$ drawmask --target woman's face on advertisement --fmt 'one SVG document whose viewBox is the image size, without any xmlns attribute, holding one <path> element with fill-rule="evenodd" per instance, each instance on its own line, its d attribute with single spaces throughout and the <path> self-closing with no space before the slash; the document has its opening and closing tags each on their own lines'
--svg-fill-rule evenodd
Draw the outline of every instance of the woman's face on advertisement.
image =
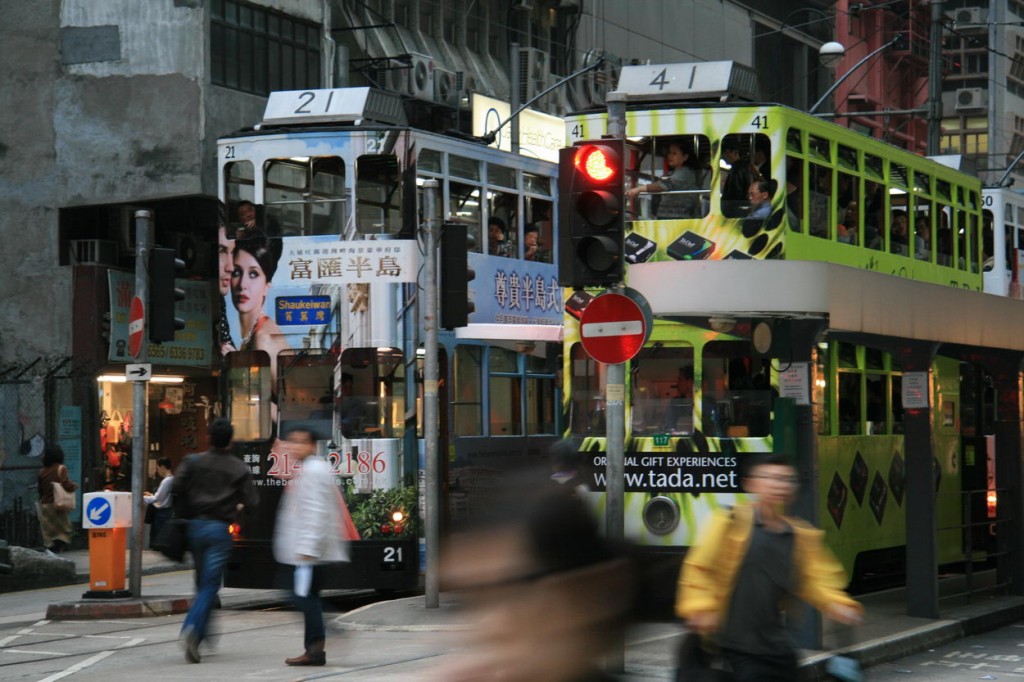
<svg viewBox="0 0 1024 682">
<path fill-rule="evenodd" d="M 243 250 L 236 250 L 234 257 L 234 267 L 231 278 L 232 301 L 240 314 L 262 309 L 270 284 L 256 258 L 248 252 Z"/>
</svg>

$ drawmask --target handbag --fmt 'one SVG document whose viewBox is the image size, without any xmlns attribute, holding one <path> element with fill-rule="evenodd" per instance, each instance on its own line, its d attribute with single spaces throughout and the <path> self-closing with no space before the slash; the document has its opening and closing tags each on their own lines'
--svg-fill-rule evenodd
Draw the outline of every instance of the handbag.
<svg viewBox="0 0 1024 682">
<path fill-rule="evenodd" d="M 70 511 L 76 509 L 76 497 L 75 493 L 66 491 L 63 487 L 62 482 L 58 481 L 52 482 L 54 503 L 55 508 L 65 511 Z"/>
<path fill-rule="evenodd" d="M 156 514 L 156 507 L 152 504 L 147 504 L 146 509 L 144 515 L 144 524 L 153 524 Z"/>
<path fill-rule="evenodd" d="M 735 678 L 719 651 L 709 651 L 700 635 L 694 632 L 687 632 L 683 637 L 677 651 L 676 672 L 675 681 L 680 682 L 732 682 Z"/>
<path fill-rule="evenodd" d="M 187 548 L 187 541 L 188 519 L 173 517 L 165 522 L 156 540 L 150 546 L 174 562 L 182 562 Z"/>
</svg>

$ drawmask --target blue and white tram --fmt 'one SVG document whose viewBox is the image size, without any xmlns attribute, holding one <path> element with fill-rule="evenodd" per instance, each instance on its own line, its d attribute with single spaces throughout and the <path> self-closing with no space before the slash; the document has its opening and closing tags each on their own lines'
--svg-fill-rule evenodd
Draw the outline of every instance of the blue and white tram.
<svg viewBox="0 0 1024 682">
<path fill-rule="evenodd" d="M 276 439 L 298 425 L 315 428 L 319 453 L 332 463 L 361 540 L 352 543 L 352 561 L 333 572 L 330 586 L 390 590 L 414 587 L 420 576 L 423 431 L 422 405 L 424 288 L 438 284 L 422 280 L 423 242 L 419 237 L 426 179 L 437 179 L 442 220 L 466 224 L 470 236 L 467 259 L 476 277 L 468 284 L 475 304 L 468 326 L 440 333 L 440 426 L 446 522 L 454 524 L 485 504 L 488 492 L 508 468 L 535 463 L 563 430 L 557 377 L 563 300 L 557 283 L 555 215 L 557 164 L 415 129 L 404 123 L 400 101 L 368 88 L 272 93 L 261 125 L 219 139 L 219 190 L 226 214 L 220 236 L 224 407 L 235 425 L 237 453 L 249 464 L 262 495 L 259 510 L 240 524 L 226 582 L 235 587 L 269 587 L 276 570 L 270 548 L 276 505 L 293 467 L 286 448 Z"/>
</svg>

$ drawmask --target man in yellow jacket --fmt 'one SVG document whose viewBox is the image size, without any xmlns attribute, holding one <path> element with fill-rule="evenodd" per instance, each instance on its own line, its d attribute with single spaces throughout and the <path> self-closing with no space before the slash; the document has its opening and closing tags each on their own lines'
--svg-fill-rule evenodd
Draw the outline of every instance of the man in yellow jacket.
<svg viewBox="0 0 1024 682">
<path fill-rule="evenodd" d="M 846 579 L 842 568 L 822 542 L 823 533 L 804 522 L 782 514 L 796 491 L 798 480 L 793 466 L 781 455 L 752 455 L 755 459 L 741 480 L 751 502 L 716 513 L 698 544 L 690 548 L 680 575 L 676 611 L 690 629 L 716 641 L 738 681 L 794 680 L 797 674 L 796 650 L 787 633 L 783 616 L 789 596 L 796 596 L 838 622 L 850 625 L 860 623 L 863 608 L 844 591 Z"/>
</svg>

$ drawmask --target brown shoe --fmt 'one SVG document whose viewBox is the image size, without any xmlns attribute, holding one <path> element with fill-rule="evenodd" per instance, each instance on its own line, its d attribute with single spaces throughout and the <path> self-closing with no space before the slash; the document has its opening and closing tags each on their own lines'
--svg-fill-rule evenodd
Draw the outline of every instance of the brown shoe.
<svg viewBox="0 0 1024 682">
<path fill-rule="evenodd" d="M 301 655 L 296 657 L 286 659 L 285 663 L 290 666 L 324 666 L 326 663 L 326 657 L 324 652 L 314 653 L 306 652 Z"/>
</svg>

